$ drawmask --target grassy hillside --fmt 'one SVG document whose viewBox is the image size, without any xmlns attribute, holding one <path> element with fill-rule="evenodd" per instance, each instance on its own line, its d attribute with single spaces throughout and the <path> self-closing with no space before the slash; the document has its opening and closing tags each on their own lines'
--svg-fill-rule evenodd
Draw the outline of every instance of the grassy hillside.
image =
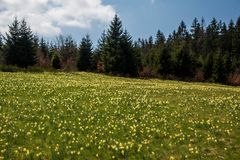
<svg viewBox="0 0 240 160">
<path fill-rule="evenodd" d="M 219 85 L 153 80 L 146 80 L 119 78 L 87 73 L 76 73 L 72 74 L 58 73 L 31 74 L 27 73 L 0 73 L 0 159 L 117 159 L 232 159 L 240 159 L 240 88 Z"/>
</svg>

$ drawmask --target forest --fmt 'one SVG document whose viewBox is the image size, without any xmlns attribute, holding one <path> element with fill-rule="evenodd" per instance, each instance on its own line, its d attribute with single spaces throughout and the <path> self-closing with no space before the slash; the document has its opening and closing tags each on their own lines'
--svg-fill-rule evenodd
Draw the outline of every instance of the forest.
<svg viewBox="0 0 240 160">
<path fill-rule="evenodd" d="M 81 71 L 103 73 L 118 76 L 156 78 L 189 81 L 210 82 L 234 85 L 240 85 L 240 16 L 236 21 L 232 20 L 228 23 L 223 22 L 213 18 L 210 24 L 206 25 L 203 17 L 202 20 L 194 19 L 189 31 L 184 21 L 180 22 L 179 27 L 166 37 L 161 30 L 156 31 L 156 36 L 145 39 L 140 38 L 135 42 L 129 32 L 124 29 L 122 22 L 118 15 L 115 15 L 107 30 L 103 32 L 96 47 L 94 47 L 89 35 L 85 35 L 79 43 L 70 36 L 65 36 L 59 35 L 54 42 L 48 41 L 34 34 L 30 27 L 24 19 L 20 20 L 17 17 L 9 26 L 9 32 L 0 34 L 0 71 L 19 71 L 37 68 L 46 71 L 62 71 L 66 72 Z"/>
</svg>

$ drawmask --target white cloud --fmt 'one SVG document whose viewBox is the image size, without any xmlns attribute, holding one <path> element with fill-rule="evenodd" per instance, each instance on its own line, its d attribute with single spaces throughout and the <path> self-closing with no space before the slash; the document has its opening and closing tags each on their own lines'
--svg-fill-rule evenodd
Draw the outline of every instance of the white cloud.
<svg viewBox="0 0 240 160">
<path fill-rule="evenodd" d="M 0 32 L 4 33 L 8 30 L 8 25 L 12 23 L 13 20 L 16 16 L 20 19 L 25 18 L 28 23 L 32 28 L 33 31 L 45 36 L 53 36 L 57 35 L 61 33 L 63 27 L 89 28 L 93 27 L 92 26 L 93 22 L 107 23 L 111 20 L 115 13 L 114 7 L 102 4 L 102 0 L 0 0 Z"/>
</svg>

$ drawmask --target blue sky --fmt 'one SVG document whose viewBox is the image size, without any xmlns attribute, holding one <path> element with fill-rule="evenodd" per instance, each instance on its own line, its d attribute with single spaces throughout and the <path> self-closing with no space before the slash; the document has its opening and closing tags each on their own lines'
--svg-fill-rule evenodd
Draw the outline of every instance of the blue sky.
<svg viewBox="0 0 240 160">
<path fill-rule="evenodd" d="M 200 20 L 203 16 L 205 18 L 206 24 L 209 24 L 213 17 L 215 17 L 227 23 L 232 19 L 235 21 L 240 15 L 240 0 L 157 0 L 153 3 L 151 3 L 151 0 L 104 0 L 104 3 L 113 5 L 116 9 L 117 13 L 121 16 L 124 25 L 129 31 L 135 39 L 138 37 L 148 37 L 151 35 L 155 35 L 157 30 L 160 29 L 166 36 L 178 27 L 178 26 L 182 19 L 187 25 L 187 27 L 190 27 L 193 19 L 196 17 Z"/>
<path fill-rule="evenodd" d="M 60 34 L 67 35 L 72 35 L 78 43 L 84 35 L 89 34 L 95 45 L 103 30 L 107 29 L 108 25 L 115 13 L 117 13 L 121 18 L 123 22 L 123 27 L 127 29 L 133 37 L 134 40 L 140 38 L 147 38 L 151 35 L 154 36 L 159 28 L 167 37 L 177 27 L 182 19 L 186 23 L 188 28 L 191 26 L 192 20 L 196 17 L 200 19 L 204 17 L 207 25 L 210 21 L 214 17 L 227 23 L 232 19 L 235 21 L 240 15 L 240 0 L 67 0 L 10 0 L 0 0 L 0 32 L 4 34 L 7 30 L 7 27 L 12 21 L 14 17 L 25 18 L 32 28 L 34 32 L 41 36 L 52 39 Z"/>
</svg>

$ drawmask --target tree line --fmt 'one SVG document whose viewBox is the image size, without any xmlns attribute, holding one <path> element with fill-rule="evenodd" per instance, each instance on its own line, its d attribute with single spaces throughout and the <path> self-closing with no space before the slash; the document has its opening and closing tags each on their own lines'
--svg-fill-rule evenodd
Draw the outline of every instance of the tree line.
<svg viewBox="0 0 240 160">
<path fill-rule="evenodd" d="M 79 45 L 71 36 L 58 36 L 55 42 L 49 42 L 35 35 L 24 19 L 20 21 L 16 18 L 9 27 L 9 32 L 0 36 L 0 65 L 17 66 L 17 67 L 26 68 L 30 66 L 36 66 L 47 69 L 53 68 L 65 71 L 77 71 L 100 72 L 114 75 L 127 76 L 158 77 L 166 79 L 172 79 L 194 81 L 206 81 L 229 84 L 240 84 L 240 16 L 237 20 L 236 23 L 232 20 L 227 24 L 214 18 L 207 27 L 203 18 L 199 21 L 196 17 L 192 23 L 190 31 L 187 29 L 186 24 L 182 21 L 176 31 L 175 29 L 167 38 L 159 29 L 154 37 L 151 36 L 147 39 L 140 39 L 133 41 L 131 36 L 128 31 L 123 29 L 122 22 L 116 14 L 107 31 L 103 32 L 94 50 L 89 34 L 83 37 Z"/>
</svg>

